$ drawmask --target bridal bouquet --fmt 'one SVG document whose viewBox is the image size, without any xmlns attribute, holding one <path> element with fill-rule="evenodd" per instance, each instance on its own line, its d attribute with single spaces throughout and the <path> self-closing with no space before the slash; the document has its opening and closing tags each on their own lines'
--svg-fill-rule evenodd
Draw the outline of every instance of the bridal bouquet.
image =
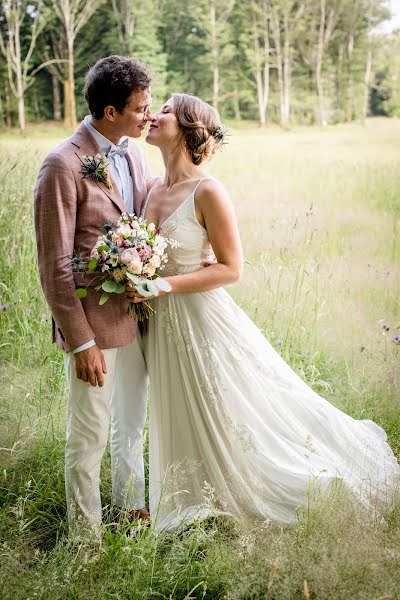
<svg viewBox="0 0 400 600">
<path fill-rule="evenodd" d="M 165 279 L 161 278 L 159 274 L 168 260 L 165 250 L 168 246 L 175 247 L 179 244 L 174 240 L 160 235 L 154 224 L 130 214 L 123 213 L 115 225 L 111 222 L 104 224 L 103 231 L 99 236 L 88 261 L 84 261 L 78 256 L 74 256 L 72 260 L 74 270 L 91 272 L 103 281 L 94 289 L 103 291 L 99 301 L 100 306 L 107 302 L 112 293 L 120 294 L 125 292 L 126 286 L 136 289 L 142 297 L 158 296 L 160 291 L 170 291 L 171 286 Z M 128 314 L 141 321 L 149 318 L 154 311 L 148 303 L 144 301 L 139 303 L 129 305 Z M 78 288 L 75 293 L 80 299 L 87 296 L 87 288 Z M 100 270 L 102 275 L 96 275 Z"/>
</svg>

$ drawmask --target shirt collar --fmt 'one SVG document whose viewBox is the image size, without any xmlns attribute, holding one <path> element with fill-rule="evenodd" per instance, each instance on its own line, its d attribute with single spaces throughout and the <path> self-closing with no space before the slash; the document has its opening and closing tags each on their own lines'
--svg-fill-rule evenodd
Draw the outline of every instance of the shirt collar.
<svg viewBox="0 0 400 600">
<path fill-rule="evenodd" d="M 114 144 L 94 127 L 92 123 L 92 119 L 91 115 L 87 115 L 84 119 L 83 123 L 94 138 L 100 149 L 103 154 L 107 155 L 110 150 Z M 124 136 L 119 140 L 119 144 L 127 138 L 127 136 Z"/>
</svg>

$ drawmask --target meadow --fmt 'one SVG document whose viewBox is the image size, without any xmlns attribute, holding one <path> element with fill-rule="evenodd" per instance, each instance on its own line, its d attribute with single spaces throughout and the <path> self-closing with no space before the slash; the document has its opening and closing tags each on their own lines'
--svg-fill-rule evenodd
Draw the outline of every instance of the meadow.
<svg viewBox="0 0 400 600">
<path fill-rule="evenodd" d="M 102 478 L 104 529 L 101 547 L 66 536 L 63 457 L 66 394 L 61 354 L 51 343 L 50 316 L 38 282 L 32 214 L 32 190 L 43 156 L 68 134 L 48 126 L 30 128 L 25 139 L 12 132 L 0 136 L 0 546 L 0 597 L 6 600 L 64 600 L 160 598 L 170 599 L 211 598 L 292 600 L 297 599 L 368 600 L 400 597 L 400 505 L 379 506 L 369 514 L 338 485 L 323 497 L 311 495 L 295 526 L 283 527 L 267 521 L 263 523 L 217 519 L 195 524 L 181 533 L 155 536 L 152 529 L 131 528 L 128 523 L 114 521 L 110 498 L 110 467 L 108 453 L 104 460 Z M 229 143 L 210 163 L 209 171 L 224 182 L 235 204 L 246 258 L 243 280 L 228 289 L 288 362 L 317 392 L 354 417 L 372 419 L 386 429 L 391 446 L 400 457 L 400 120 L 374 119 L 365 124 L 289 130 L 232 127 Z M 145 147 L 154 173 L 161 173 L 162 163 L 153 148 Z"/>
</svg>

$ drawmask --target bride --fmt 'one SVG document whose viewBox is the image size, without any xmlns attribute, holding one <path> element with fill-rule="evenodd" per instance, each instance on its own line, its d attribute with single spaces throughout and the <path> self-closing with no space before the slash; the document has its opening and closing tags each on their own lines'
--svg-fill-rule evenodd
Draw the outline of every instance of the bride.
<svg viewBox="0 0 400 600">
<path fill-rule="evenodd" d="M 146 344 L 146 357 L 150 380 L 150 512 L 158 530 L 172 528 L 212 514 L 246 515 L 288 523 L 295 521 L 297 508 L 305 506 L 311 483 L 314 491 L 339 478 L 368 505 L 372 498 L 387 499 L 397 486 L 400 476 L 400 468 L 381 428 L 371 421 L 353 419 L 319 396 L 289 367 L 222 287 L 239 279 L 244 260 L 233 207 L 222 184 L 206 175 L 201 166 L 223 142 L 223 132 L 217 111 L 198 98 L 185 94 L 174 94 L 152 119 L 146 141 L 160 149 L 165 165 L 165 177 L 154 181 L 141 216 L 160 227 L 162 234 L 180 242 L 178 247 L 168 249 L 169 260 L 163 272 L 173 290 L 151 300 L 156 314 L 149 320 Z M 133 292 L 127 292 L 131 302 L 144 301 Z M 204 268 L 213 251 L 218 261 Z"/>
</svg>

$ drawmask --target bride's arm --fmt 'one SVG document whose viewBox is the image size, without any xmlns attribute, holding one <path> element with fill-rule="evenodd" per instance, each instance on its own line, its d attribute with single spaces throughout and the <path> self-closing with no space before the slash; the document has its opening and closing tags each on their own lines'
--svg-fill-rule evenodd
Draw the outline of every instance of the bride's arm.
<svg viewBox="0 0 400 600">
<path fill-rule="evenodd" d="M 223 186 L 214 180 L 206 180 L 199 188 L 196 194 L 196 214 L 199 221 L 207 230 L 209 239 L 215 255 L 218 262 L 194 272 L 175 276 L 165 277 L 172 287 L 171 293 L 197 292 L 208 291 L 238 281 L 241 274 L 243 262 L 243 253 L 233 206 Z M 127 291 L 130 302 L 137 302 L 147 299 L 140 297 L 134 298 L 134 292 Z M 165 295 L 165 291 L 159 294 Z"/>
</svg>

